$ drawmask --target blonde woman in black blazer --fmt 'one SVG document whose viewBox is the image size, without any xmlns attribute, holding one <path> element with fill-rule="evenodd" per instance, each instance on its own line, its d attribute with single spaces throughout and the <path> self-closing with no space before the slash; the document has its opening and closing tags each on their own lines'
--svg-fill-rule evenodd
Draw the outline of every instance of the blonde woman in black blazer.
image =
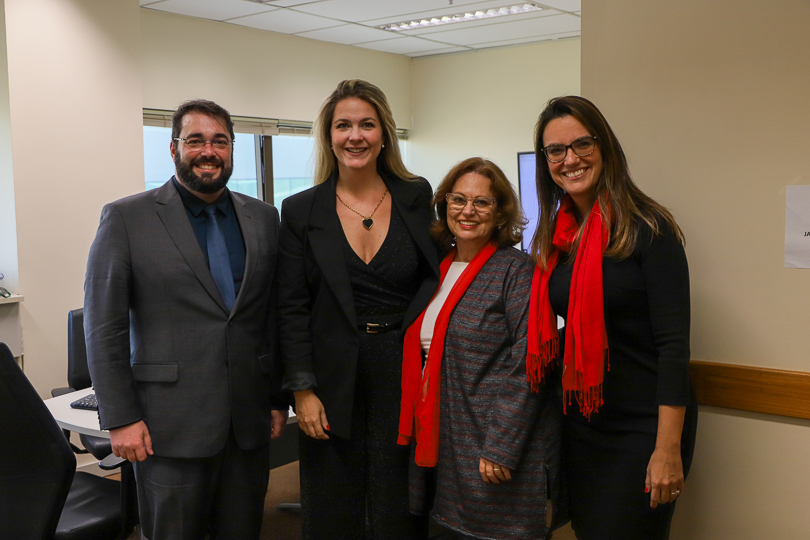
<svg viewBox="0 0 810 540">
<path fill-rule="evenodd" d="M 384 94 L 375 86 L 359 79 L 341 82 L 323 105 L 316 124 L 316 186 L 283 202 L 278 274 L 280 339 L 285 369 L 284 388 L 294 392 L 300 433 L 300 460 L 303 539 L 354 538 L 418 539 L 427 537 L 427 518 L 408 513 L 408 448 L 397 445 L 402 349 L 402 332 L 426 306 L 439 280 L 438 254 L 427 230 L 433 218 L 431 207 L 432 190 L 428 182 L 409 173 L 401 162 L 393 117 Z"/>
</svg>

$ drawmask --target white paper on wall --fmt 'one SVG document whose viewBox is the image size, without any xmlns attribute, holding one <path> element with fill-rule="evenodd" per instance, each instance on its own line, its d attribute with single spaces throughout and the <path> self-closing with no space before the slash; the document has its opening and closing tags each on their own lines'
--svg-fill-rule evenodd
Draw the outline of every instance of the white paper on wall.
<svg viewBox="0 0 810 540">
<path fill-rule="evenodd" d="M 796 268 L 810 268 L 810 185 L 787 186 L 786 195 L 785 236 L 785 267 Z"/>
</svg>

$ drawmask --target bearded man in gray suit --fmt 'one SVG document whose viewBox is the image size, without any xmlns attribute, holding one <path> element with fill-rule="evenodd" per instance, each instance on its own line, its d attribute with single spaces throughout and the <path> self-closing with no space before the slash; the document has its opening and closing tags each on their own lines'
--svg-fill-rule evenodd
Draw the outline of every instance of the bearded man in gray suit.
<svg viewBox="0 0 810 540">
<path fill-rule="evenodd" d="M 184 103 L 173 115 L 170 148 L 177 174 L 161 187 L 116 201 L 103 208 L 99 229 L 90 251 L 85 284 L 84 322 L 90 371 L 99 403 L 101 429 L 109 429 L 114 453 L 135 463 L 142 533 L 151 540 L 213 538 L 253 539 L 259 536 L 269 472 L 269 440 L 280 436 L 287 420 L 287 403 L 280 391 L 280 375 L 277 371 L 274 279 L 279 218 L 274 206 L 226 189 L 233 162 L 233 123 L 227 111 L 211 101 L 197 100 Z"/>
</svg>

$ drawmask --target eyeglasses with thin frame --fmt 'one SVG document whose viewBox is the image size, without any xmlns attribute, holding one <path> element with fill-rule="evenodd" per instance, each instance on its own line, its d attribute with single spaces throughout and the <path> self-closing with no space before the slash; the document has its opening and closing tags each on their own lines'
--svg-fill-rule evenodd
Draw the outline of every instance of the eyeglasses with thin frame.
<svg viewBox="0 0 810 540">
<path fill-rule="evenodd" d="M 586 157 L 594 152 L 597 137 L 585 136 L 573 141 L 570 145 L 554 144 L 547 146 L 541 149 L 549 163 L 558 163 L 565 160 L 569 148 L 577 157 Z"/>
<path fill-rule="evenodd" d="M 470 201 L 474 210 L 480 214 L 486 214 L 491 212 L 496 202 L 496 199 L 492 197 L 477 197 L 469 198 L 462 194 L 458 193 L 446 193 L 445 198 L 449 208 L 455 211 L 462 211 Z"/>
<path fill-rule="evenodd" d="M 172 140 L 184 142 L 185 146 L 192 150 L 198 150 L 203 148 L 209 142 L 215 150 L 225 150 L 231 148 L 232 141 L 230 139 L 222 137 L 218 137 L 211 139 L 203 139 L 198 137 L 184 138 L 179 138 L 179 137 Z"/>
</svg>

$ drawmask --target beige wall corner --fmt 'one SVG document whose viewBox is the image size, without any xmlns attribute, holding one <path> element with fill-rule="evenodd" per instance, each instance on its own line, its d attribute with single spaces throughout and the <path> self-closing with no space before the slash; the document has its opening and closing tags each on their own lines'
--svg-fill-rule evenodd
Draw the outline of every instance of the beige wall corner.
<svg viewBox="0 0 810 540">
<path fill-rule="evenodd" d="M 636 182 L 650 195 L 672 210 L 685 232 L 692 279 L 693 321 L 693 358 L 810 372 L 806 324 L 810 317 L 810 270 L 785 269 L 783 265 L 786 185 L 810 183 L 810 132 L 810 111 L 806 96 L 810 81 L 810 32 L 810 3 L 800 0 L 778 0 L 763 11 L 733 0 L 668 2 L 623 0 L 605 2 L 584 2 L 582 91 L 602 109 L 624 145 Z"/>
<path fill-rule="evenodd" d="M 384 91 L 391 105 L 398 127 L 409 128 L 411 118 L 410 61 L 408 57 L 254 29 L 246 27 L 171 14 L 141 8 L 141 29 L 143 53 L 143 107 L 173 110 L 183 101 L 200 97 L 217 101 L 234 115 L 305 121 L 313 121 L 323 101 L 341 80 L 355 78 L 364 79 L 377 85 Z"/>
<path fill-rule="evenodd" d="M 42 396 L 47 396 L 51 388 L 66 385 L 66 361 L 67 311 L 82 306 L 84 275 L 88 251 L 96 229 L 103 204 L 143 189 L 143 159 L 140 60 L 139 4 L 136 0 L 110 2 L 106 0 L 5 0 L 11 133 L 13 153 L 20 291 L 27 297 L 21 306 L 26 374 Z"/>
<path fill-rule="evenodd" d="M 672 210 L 686 233 L 692 290 L 692 358 L 810 372 L 810 338 L 805 326 L 810 317 L 810 270 L 784 269 L 785 187 L 810 183 L 810 109 L 807 105 L 810 70 L 806 52 L 810 51 L 810 4 L 802 0 L 774 0 L 764 9 L 761 4 L 731 0 L 701 1 L 584 0 L 582 35 L 582 94 L 600 106 L 624 145 L 635 180 L 644 191 Z M 802 502 L 807 485 L 807 422 L 782 422 L 778 417 L 735 415 L 721 409 L 703 409 L 700 418 L 695 467 L 674 520 L 673 539 L 707 540 L 792 539 L 806 538 L 810 525 Z"/>
<path fill-rule="evenodd" d="M 426 177 L 435 187 L 455 163 L 472 156 L 480 156 L 490 159 L 503 169 L 509 179 L 517 186 L 517 152 L 533 150 L 533 131 L 538 116 L 548 99 L 561 95 L 579 93 L 580 43 L 578 37 L 525 45 L 446 55 L 418 58 L 413 61 L 413 125 L 411 133 L 411 171 Z"/>
</svg>

